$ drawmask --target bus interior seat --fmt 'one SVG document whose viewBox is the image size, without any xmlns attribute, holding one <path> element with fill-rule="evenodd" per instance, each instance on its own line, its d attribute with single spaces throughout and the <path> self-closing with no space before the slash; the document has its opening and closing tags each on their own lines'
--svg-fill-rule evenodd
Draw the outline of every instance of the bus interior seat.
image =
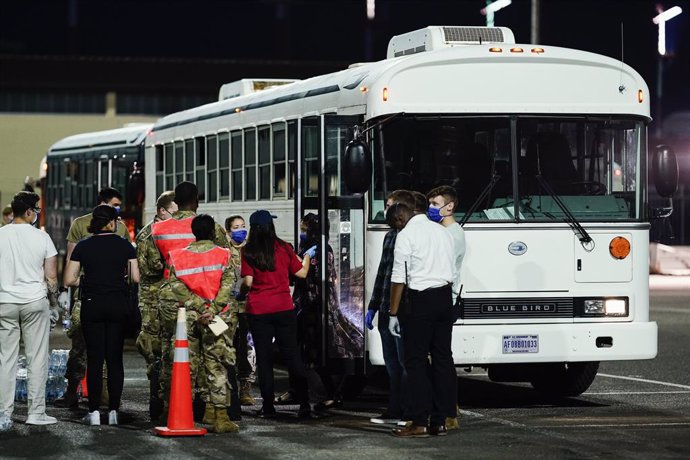
<svg viewBox="0 0 690 460">
<path fill-rule="evenodd" d="M 571 193 L 573 181 L 577 181 L 577 172 L 572 160 L 569 143 L 563 134 L 556 132 L 539 132 L 529 140 L 524 161 L 524 171 L 527 177 L 523 178 L 523 186 L 528 194 L 540 194 L 541 188 L 535 176 L 540 173 L 556 194 L 567 194 Z"/>
</svg>

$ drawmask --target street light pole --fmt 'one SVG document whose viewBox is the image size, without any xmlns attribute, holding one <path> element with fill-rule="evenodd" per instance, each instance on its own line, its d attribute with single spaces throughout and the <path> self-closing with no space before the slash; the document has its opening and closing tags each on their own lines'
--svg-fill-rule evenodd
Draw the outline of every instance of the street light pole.
<svg viewBox="0 0 690 460">
<path fill-rule="evenodd" d="M 661 5 L 657 5 L 657 10 L 659 14 L 652 19 L 653 23 L 658 25 L 658 59 L 657 74 L 656 97 L 656 106 L 655 115 L 657 119 L 655 124 L 656 126 L 655 133 L 658 140 L 662 135 L 662 125 L 663 121 L 662 112 L 663 84 L 664 58 L 666 54 L 665 24 L 666 22 L 682 13 L 682 9 L 678 5 L 664 11 Z"/>
<path fill-rule="evenodd" d="M 511 4 L 513 0 L 497 0 L 492 2 L 491 0 L 486 0 L 486 7 L 480 10 L 480 14 L 485 15 L 486 17 L 486 27 L 494 27 L 494 13 L 499 10 Z"/>
</svg>

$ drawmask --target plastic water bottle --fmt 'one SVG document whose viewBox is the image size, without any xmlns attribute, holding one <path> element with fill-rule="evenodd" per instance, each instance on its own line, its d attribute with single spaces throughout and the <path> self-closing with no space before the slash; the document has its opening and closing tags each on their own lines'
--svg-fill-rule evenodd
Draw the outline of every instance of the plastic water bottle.
<svg viewBox="0 0 690 460">
<path fill-rule="evenodd" d="M 26 369 L 18 369 L 16 378 L 16 383 L 15 400 L 21 402 L 26 402 L 28 394 L 27 379 L 27 373 Z"/>
<path fill-rule="evenodd" d="M 7 416 L 5 412 L 3 411 L 4 412 L 0 412 L 0 432 L 7 431 L 11 428 L 13 423 L 11 419 Z"/>
<path fill-rule="evenodd" d="M 63 318 L 62 323 L 63 331 L 66 332 L 70 329 L 72 324 L 71 319 L 68 314 L 63 314 Z"/>
</svg>

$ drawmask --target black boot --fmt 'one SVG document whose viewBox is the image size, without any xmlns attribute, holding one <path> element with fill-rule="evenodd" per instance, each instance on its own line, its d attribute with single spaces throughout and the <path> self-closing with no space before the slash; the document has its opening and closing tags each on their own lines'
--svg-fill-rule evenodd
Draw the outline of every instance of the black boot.
<svg viewBox="0 0 690 460">
<path fill-rule="evenodd" d="M 150 389 L 149 412 L 152 421 L 159 419 L 164 409 L 164 401 L 158 397 L 159 385 L 159 377 L 160 363 L 156 363 L 152 368 L 150 378 Z"/>
<path fill-rule="evenodd" d="M 227 409 L 228 416 L 231 421 L 238 421 L 242 419 L 241 414 L 241 405 L 239 397 L 239 389 L 238 382 L 236 376 L 236 366 L 229 366 L 228 371 L 228 380 L 231 386 L 230 405 Z"/>
<path fill-rule="evenodd" d="M 68 385 L 63 397 L 58 399 L 54 402 L 55 406 L 73 409 L 78 407 L 79 399 L 79 395 L 77 394 L 77 390 L 80 383 L 79 379 L 76 382 L 68 379 Z"/>
</svg>

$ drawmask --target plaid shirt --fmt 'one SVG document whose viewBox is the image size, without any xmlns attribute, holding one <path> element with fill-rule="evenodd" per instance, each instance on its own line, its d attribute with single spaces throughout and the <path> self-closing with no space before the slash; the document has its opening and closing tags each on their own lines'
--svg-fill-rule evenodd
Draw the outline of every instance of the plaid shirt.
<svg viewBox="0 0 690 460">
<path fill-rule="evenodd" d="M 391 277 L 393 266 L 395 244 L 398 230 L 390 230 L 385 236 L 383 244 L 383 248 L 376 278 L 368 308 L 370 310 L 379 310 L 383 313 L 388 313 L 390 308 L 390 295 Z"/>
</svg>

